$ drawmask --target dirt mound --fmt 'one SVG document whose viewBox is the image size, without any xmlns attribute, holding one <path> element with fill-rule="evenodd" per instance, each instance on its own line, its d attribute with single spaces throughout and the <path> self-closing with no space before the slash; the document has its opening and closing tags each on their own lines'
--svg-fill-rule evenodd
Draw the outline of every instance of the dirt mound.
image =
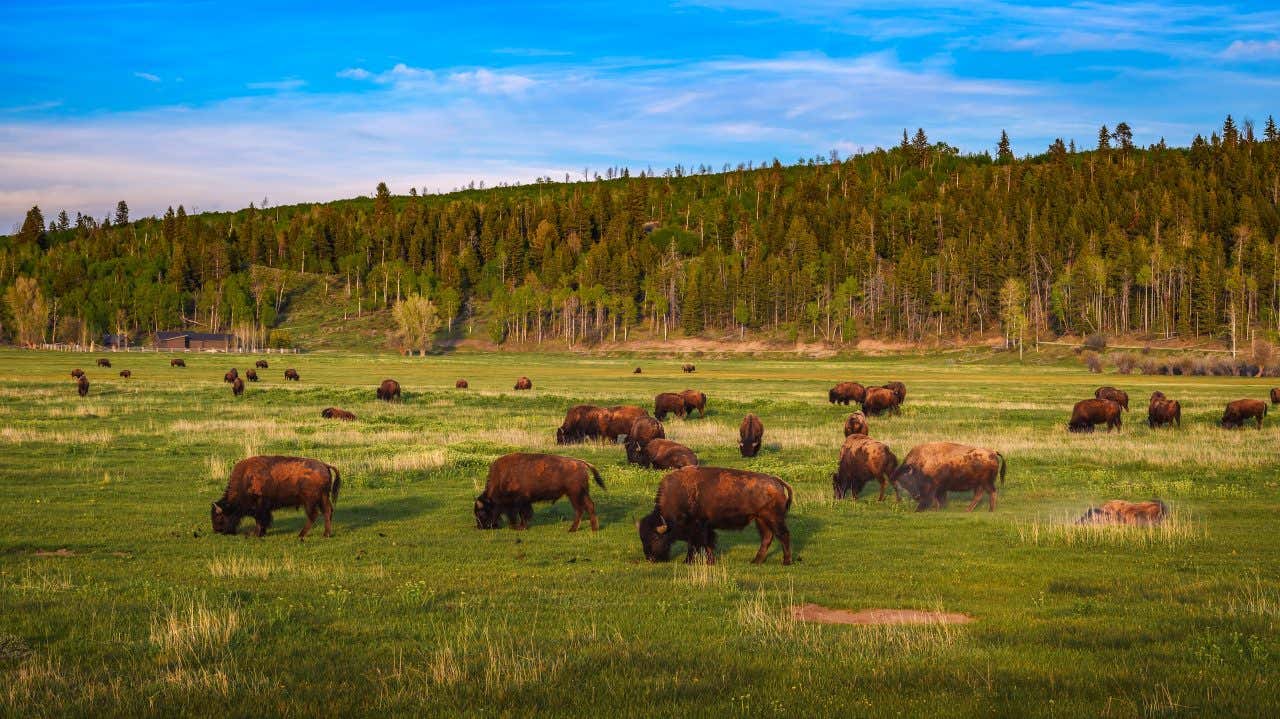
<svg viewBox="0 0 1280 719">
<path fill-rule="evenodd" d="M 36 550 L 34 553 L 35 556 L 46 557 L 69 557 L 76 556 L 76 553 L 67 548 L 61 548 L 56 550 Z"/>
<path fill-rule="evenodd" d="M 954 613 L 900 609 L 867 609 L 856 612 L 829 608 L 810 603 L 792 607 L 792 614 L 795 619 L 808 622 L 830 624 L 867 625 L 910 624 L 962 624 L 974 621 L 973 617 L 960 613 Z"/>
</svg>

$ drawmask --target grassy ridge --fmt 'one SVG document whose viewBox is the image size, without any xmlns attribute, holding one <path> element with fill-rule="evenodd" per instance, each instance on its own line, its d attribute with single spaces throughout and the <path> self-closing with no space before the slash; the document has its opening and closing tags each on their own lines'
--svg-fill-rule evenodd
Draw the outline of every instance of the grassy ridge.
<svg viewBox="0 0 1280 719">
<path fill-rule="evenodd" d="M 112 371 L 94 369 L 91 356 L 3 352 L 0 369 L 0 712 L 16 715 L 207 715 L 212 706 L 231 716 L 302 714 L 585 714 L 734 716 L 877 715 L 1258 716 L 1280 707 L 1274 676 L 1280 663 L 1277 502 L 1280 428 L 1228 433 L 1213 426 L 1228 398 L 1265 396 L 1266 381 L 1240 378 L 1117 377 L 1136 410 L 1156 387 L 1183 401 L 1183 431 L 1151 431 L 1131 412 L 1120 436 L 1066 434 L 1069 406 L 1100 383 L 1076 367 L 965 364 L 915 357 L 850 362 L 699 360 L 697 375 L 682 375 L 675 360 L 589 359 L 557 355 L 401 357 L 275 356 L 238 402 L 220 379 L 232 358 L 190 355 L 187 370 L 170 369 L 165 355 L 114 355 Z M 710 398 L 708 418 L 667 422 L 668 436 L 692 446 L 705 462 L 779 474 L 797 488 L 790 522 L 799 564 L 783 568 L 776 545 L 765 566 L 748 565 L 758 543 L 754 531 L 722 534 L 723 561 L 715 566 L 643 563 L 632 523 L 650 507 L 660 473 L 626 466 L 621 447 L 585 445 L 562 450 L 600 466 L 608 489 L 593 488 L 603 530 L 568 535 L 569 504 L 539 505 L 529 532 L 476 531 L 469 509 L 493 457 L 518 449 L 555 451 L 551 434 L 572 402 L 650 404 L 656 391 L 700 387 Z M 947 511 L 917 515 L 904 505 L 829 499 L 845 410 L 825 403 L 825 390 L 837 378 L 908 383 L 902 417 L 872 420 L 872 433 L 903 456 L 913 444 L 944 438 L 998 448 L 1010 459 L 998 512 L 966 514 L 958 496 Z M 344 470 L 334 538 L 296 541 L 301 514 L 281 511 L 266 540 L 211 536 L 207 513 L 234 462 L 252 452 L 316 456 Z M 977 617 L 971 625 L 904 628 L 816 626 L 790 620 L 789 606 L 809 602 L 840 608 L 940 608 Z M 1155 496 L 1174 506 L 1178 522 L 1166 532 L 1078 532 L 1065 525 L 1092 502 Z M 765 448 L 754 461 L 736 456 L 736 425 L 748 410 L 765 421 Z M 376 403 L 372 390 L 383 377 L 396 377 L 407 391 L 403 405 Z M 353 410 L 358 423 L 332 423 L 318 417 L 329 404 Z M 66 372 L 84 366 L 93 392 L 79 400 Z M 533 378 L 533 393 L 510 392 L 520 373 Z M 297 366 L 303 382 L 284 384 L 285 366 Z M 473 389 L 452 389 L 465 376 Z"/>
</svg>

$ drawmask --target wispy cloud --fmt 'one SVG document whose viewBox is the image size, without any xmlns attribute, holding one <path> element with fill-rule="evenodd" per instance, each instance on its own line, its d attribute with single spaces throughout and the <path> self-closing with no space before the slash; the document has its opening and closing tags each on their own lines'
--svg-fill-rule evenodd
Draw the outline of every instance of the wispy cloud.
<svg viewBox="0 0 1280 719">
<path fill-rule="evenodd" d="M 10 113 L 14 114 L 40 111 L 54 109 L 63 105 L 62 100 L 54 100 L 23 105 L 19 105 L 0 108 L 0 113 Z"/>
<path fill-rule="evenodd" d="M 299 89 L 307 84 L 304 80 L 292 78 L 273 81 L 251 82 L 246 84 L 247 88 L 255 90 L 262 90 L 287 91 Z"/>
<path fill-rule="evenodd" d="M 454 91 L 473 92 L 487 95 L 504 94 L 519 94 L 536 84 L 534 79 L 520 74 L 483 68 L 442 72 L 410 66 L 404 63 L 398 63 L 386 71 L 375 73 L 359 67 L 344 69 L 338 73 L 338 77 L 369 82 L 406 91 L 450 92 Z"/>
<path fill-rule="evenodd" d="M 535 58 L 571 56 L 572 52 L 565 50 L 560 50 L 543 48 L 523 47 L 506 47 L 504 48 L 497 48 L 492 51 L 496 54 Z"/>
<path fill-rule="evenodd" d="M 1233 42 L 1223 51 L 1222 56 L 1230 60 L 1267 60 L 1280 58 L 1280 40 L 1275 39 L 1266 41 L 1252 40 L 1238 40 Z"/>
<path fill-rule="evenodd" d="M 154 83 L 159 83 L 162 81 L 160 77 L 154 74 L 145 72 L 134 72 L 132 76 Z"/>
</svg>

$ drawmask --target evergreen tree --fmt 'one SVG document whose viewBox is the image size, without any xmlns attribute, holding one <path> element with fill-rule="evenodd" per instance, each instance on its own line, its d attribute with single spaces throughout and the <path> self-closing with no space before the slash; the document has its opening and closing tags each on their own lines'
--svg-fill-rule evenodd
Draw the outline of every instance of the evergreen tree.
<svg viewBox="0 0 1280 719">
<path fill-rule="evenodd" d="M 1001 162 L 1008 162 L 1013 161 L 1014 155 L 1011 149 L 1011 143 L 1006 131 L 1002 130 L 1001 136 L 998 143 L 997 150 L 997 160 Z"/>
<path fill-rule="evenodd" d="M 1119 144 L 1120 149 L 1127 151 L 1133 149 L 1132 131 L 1130 127 L 1127 123 L 1123 121 L 1117 124 L 1112 136 Z"/>
<path fill-rule="evenodd" d="M 1264 137 L 1267 142 L 1275 142 L 1280 140 L 1280 130 L 1277 129 L 1277 126 L 1273 116 L 1269 115 L 1264 130 Z"/>
<path fill-rule="evenodd" d="M 1105 124 L 1100 127 L 1098 134 L 1097 151 L 1105 151 L 1111 149 L 1111 134 L 1106 125 Z"/>
<path fill-rule="evenodd" d="M 1227 114 L 1222 129 L 1222 141 L 1225 145 L 1233 147 L 1239 143 L 1239 131 L 1231 115 Z"/>
<path fill-rule="evenodd" d="M 120 200 L 117 204 L 114 219 L 114 224 L 118 226 L 128 225 L 129 219 L 129 209 L 125 200 Z"/>
</svg>

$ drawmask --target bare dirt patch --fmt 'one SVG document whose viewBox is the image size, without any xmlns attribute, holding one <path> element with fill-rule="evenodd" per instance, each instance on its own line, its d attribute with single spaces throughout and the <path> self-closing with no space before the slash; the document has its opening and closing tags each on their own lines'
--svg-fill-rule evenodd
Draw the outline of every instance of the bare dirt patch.
<svg viewBox="0 0 1280 719">
<path fill-rule="evenodd" d="M 793 618 L 799 621 L 828 624 L 869 625 L 936 624 L 962 624 L 972 622 L 974 618 L 965 614 L 936 611 L 926 611 L 903 609 L 867 609 L 856 612 L 828 608 L 817 604 L 809 603 L 792 607 Z"/>
<path fill-rule="evenodd" d="M 36 550 L 34 553 L 35 556 L 46 557 L 71 557 L 76 556 L 75 552 L 67 548 L 61 548 L 56 550 Z"/>
</svg>

